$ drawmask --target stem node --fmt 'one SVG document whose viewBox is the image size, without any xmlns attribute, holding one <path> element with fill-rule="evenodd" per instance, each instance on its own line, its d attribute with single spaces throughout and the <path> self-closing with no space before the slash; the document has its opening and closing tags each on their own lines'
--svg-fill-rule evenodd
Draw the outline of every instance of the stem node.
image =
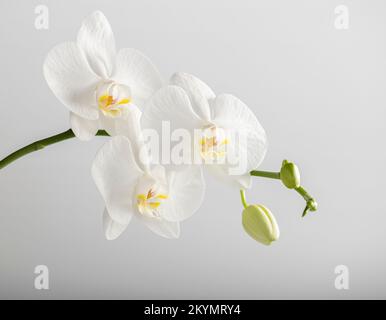
<svg viewBox="0 0 386 320">
<path fill-rule="evenodd" d="M 308 193 L 305 189 L 305 188 L 299 185 L 298 187 L 293 188 L 296 192 L 300 194 L 306 202 L 306 206 L 302 214 L 302 218 L 303 217 L 309 212 L 307 211 L 316 211 L 317 209 L 317 203 L 314 198 L 310 195 Z M 264 171 L 254 170 L 250 172 L 251 176 L 255 176 L 274 179 L 282 180 L 281 177 L 280 172 L 272 172 Z"/>
</svg>

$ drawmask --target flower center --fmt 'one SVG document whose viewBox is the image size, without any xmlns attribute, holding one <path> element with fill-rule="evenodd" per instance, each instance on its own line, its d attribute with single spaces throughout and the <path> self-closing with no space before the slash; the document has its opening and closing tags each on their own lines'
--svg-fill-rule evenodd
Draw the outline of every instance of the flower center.
<svg viewBox="0 0 386 320">
<path fill-rule="evenodd" d="M 213 160 L 225 157 L 227 153 L 226 149 L 229 141 L 226 136 L 226 134 L 224 130 L 213 125 L 213 126 L 206 127 L 202 128 L 200 142 L 199 140 L 200 146 L 200 153 L 203 159 Z"/>
<path fill-rule="evenodd" d="M 162 202 L 168 198 L 168 194 L 156 193 L 153 189 L 149 189 L 149 191 L 145 194 L 138 194 L 137 197 L 137 203 L 140 213 L 149 217 L 153 217 L 160 218 L 160 215 L 158 210 L 159 208 L 162 204 Z"/>
<path fill-rule="evenodd" d="M 96 93 L 97 104 L 99 109 L 104 115 L 109 117 L 114 118 L 122 116 L 124 112 L 128 107 L 131 101 L 130 88 L 124 85 L 117 83 L 113 81 L 103 81 L 97 86 Z"/>
</svg>

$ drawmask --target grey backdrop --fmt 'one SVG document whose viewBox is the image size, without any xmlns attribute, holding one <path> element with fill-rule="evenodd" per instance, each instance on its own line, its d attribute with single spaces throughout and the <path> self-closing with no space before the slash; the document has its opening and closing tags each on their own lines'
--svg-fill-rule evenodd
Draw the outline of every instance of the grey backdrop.
<svg viewBox="0 0 386 320">
<path fill-rule="evenodd" d="M 183 225 L 181 239 L 174 241 L 161 239 L 139 224 L 132 224 L 119 240 L 109 242 L 104 239 L 101 226 L 102 200 L 91 179 L 90 165 L 104 138 L 98 138 L 87 144 L 72 140 L 31 155 L 0 171 L 0 298 L 244 298 L 250 299 L 267 298 L 386 298 L 386 212 L 385 208 L 386 64 L 386 3 L 382 1 L 315 0 L 277 1 L 174 0 L 154 1 L 43 1 L 0 0 L 0 48 L 0 158 L 31 141 L 63 131 L 69 127 L 67 111 L 49 91 L 42 74 L 42 64 L 48 51 L 57 43 L 74 39 L 83 17 L 98 8 L 105 13 L 114 29 L 118 47 L 135 47 L 147 53 L 167 78 L 175 71 L 190 72 L 205 80 L 217 92 L 233 93 L 246 102 L 254 111 L 267 131 L 270 147 L 261 169 L 277 170 L 284 158 L 295 160 L 301 168 L 304 184 L 319 201 L 319 212 L 300 219 L 304 203 L 298 195 L 282 187 L 279 182 L 256 179 L 248 201 L 265 203 L 275 213 L 281 229 L 281 239 L 270 247 L 261 246 L 246 235 L 241 226 L 241 206 L 238 193 L 207 176 L 207 195 L 201 210 Z M 50 291 L 34 290 L 34 267 L 41 264 L 48 265 L 50 272 Z M 342 3 L 350 9 L 350 29 L 337 31 L 334 26 L 334 8 Z M 34 9 L 37 4 L 46 4 L 50 11 L 50 30 L 36 30 Z M 350 290 L 336 290 L 334 268 L 341 264 L 347 265 L 350 272 Z"/>
</svg>

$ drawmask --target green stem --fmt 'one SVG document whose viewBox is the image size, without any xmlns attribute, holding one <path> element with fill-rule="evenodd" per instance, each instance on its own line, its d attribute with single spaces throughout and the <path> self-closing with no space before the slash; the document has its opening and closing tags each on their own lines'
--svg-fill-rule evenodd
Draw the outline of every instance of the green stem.
<svg viewBox="0 0 386 320">
<path fill-rule="evenodd" d="M 241 199 L 241 201 L 245 209 L 246 207 L 247 209 L 248 205 L 246 201 L 245 192 L 242 188 L 240 191 Z"/>
<path fill-rule="evenodd" d="M 22 157 L 30 153 L 43 149 L 48 146 L 68 139 L 74 138 L 75 136 L 72 130 L 71 129 L 53 136 L 37 141 L 26 146 L 14 152 L 6 157 L 0 161 L 0 170 L 4 168 L 13 162 Z M 108 136 L 107 132 L 103 130 L 99 130 L 95 136 Z"/>
<path fill-rule="evenodd" d="M 279 179 L 280 181 L 280 172 L 274 172 L 262 171 L 254 170 L 250 172 L 251 176 L 266 177 L 264 178 Z"/>
<path fill-rule="evenodd" d="M 306 206 L 302 214 L 302 218 L 306 215 L 308 211 L 316 211 L 317 209 L 317 203 L 313 197 L 306 191 L 304 187 L 300 186 L 296 188 L 294 188 L 296 192 L 300 194 L 306 202 Z M 280 173 L 281 172 L 274 172 L 264 171 L 254 170 L 250 172 L 250 176 L 254 176 L 268 178 L 281 180 Z"/>
<path fill-rule="evenodd" d="M 310 196 L 304 188 L 305 187 L 300 186 L 294 189 L 307 201 L 313 200 L 312 196 Z"/>
<path fill-rule="evenodd" d="M 294 189 L 304 198 L 306 202 L 306 206 L 303 212 L 302 217 L 304 217 L 308 212 L 309 211 L 316 211 L 317 209 L 317 203 L 313 197 L 301 186 L 298 187 Z"/>
</svg>

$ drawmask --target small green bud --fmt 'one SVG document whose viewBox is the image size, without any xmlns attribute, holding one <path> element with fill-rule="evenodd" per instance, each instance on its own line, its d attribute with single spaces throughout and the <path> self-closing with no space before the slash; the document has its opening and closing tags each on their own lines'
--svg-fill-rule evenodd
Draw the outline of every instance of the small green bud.
<svg viewBox="0 0 386 320">
<path fill-rule="evenodd" d="M 282 182 L 287 188 L 292 189 L 296 188 L 300 186 L 300 173 L 298 167 L 293 163 L 286 160 L 284 160 L 282 164 L 281 170 L 280 173 L 280 178 Z"/>
<path fill-rule="evenodd" d="M 263 205 L 250 205 L 244 209 L 242 215 L 242 222 L 244 229 L 252 238 L 261 243 L 266 245 L 270 245 L 271 243 L 279 238 L 280 232 L 275 218 L 271 212 Z"/>
<path fill-rule="evenodd" d="M 308 212 L 309 211 L 316 211 L 318 206 L 316 201 L 313 199 L 309 199 L 311 200 L 308 200 L 305 208 L 303 212 L 302 217 L 304 217 Z"/>
<path fill-rule="evenodd" d="M 309 206 L 310 211 L 316 211 L 318 206 L 316 201 L 314 199 L 310 199 L 307 203 L 308 208 Z"/>
</svg>

